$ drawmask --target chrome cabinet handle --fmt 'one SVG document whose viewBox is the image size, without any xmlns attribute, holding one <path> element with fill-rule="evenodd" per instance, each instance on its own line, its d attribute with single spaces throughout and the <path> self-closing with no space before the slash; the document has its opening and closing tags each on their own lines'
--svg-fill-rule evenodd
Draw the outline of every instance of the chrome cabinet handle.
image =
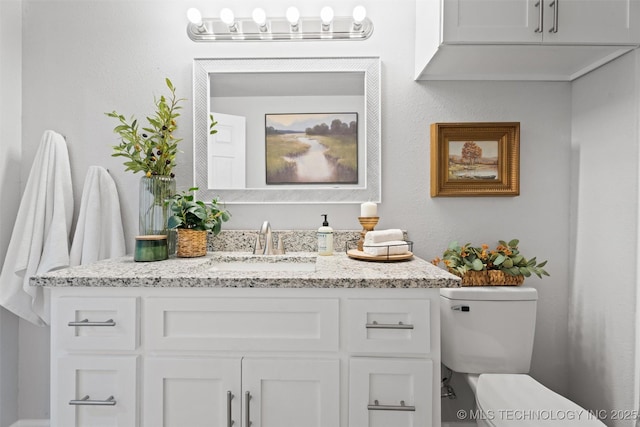
<svg viewBox="0 0 640 427">
<path fill-rule="evenodd" d="M 408 411 L 415 412 L 415 406 L 407 406 L 404 400 L 400 401 L 400 405 L 380 405 L 378 400 L 374 400 L 374 405 L 368 405 L 367 408 L 368 410 L 397 411 Z"/>
<path fill-rule="evenodd" d="M 250 420 L 250 403 L 251 395 L 249 391 L 245 391 L 245 419 L 247 423 L 247 427 L 250 427 L 252 423 Z"/>
<path fill-rule="evenodd" d="M 227 427 L 231 427 L 235 423 L 232 419 L 232 400 L 234 396 L 231 391 L 227 391 Z"/>
<path fill-rule="evenodd" d="M 535 7 L 539 7 L 538 22 L 538 27 L 533 31 L 536 33 L 541 33 L 543 30 L 544 11 L 543 8 L 543 0 L 538 0 L 540 1 L 536 2 Z"/>
<path fill-rule="evenodd" d="M 558 31 L 558 14 L 559 0 L 553 0 L 549 5 L 549 7 L 553 8 L 553 26 L 549 29 L 549 33 L 557 33 Z"/>
<path fill-rule="evenodd" d="M 396 324 L 380 324 L 376 322 L 378 321 L 374 321 L 371 323 L 367 323 L 366 326 L 367 329 L 414 329 L 414 325 L 410 324 L 405 324 L 401 321 Z"/>
<path fill-rule="evenodd" d="M 109 319 L 105 321 L 89 321 L 88 319 L 84 319 L 80 321 L 74 321 L 68 322 L 68 326 L 72 327 L 76 327 L 81 326 L 79 327 L 94 326 L 107 326 L 112 327 L 116 325 L 116 323 L 113 319 Z"/>
<path fill-rule="evenodd" d="M 88 406 L 116 406 L 116 401 L 114 396 L 110 396 L 105 400 L 90 400 L 89 395 L 85 395 L 82 399 L 74 400 L 69 401 L 69 405 Z"/>
</svg>

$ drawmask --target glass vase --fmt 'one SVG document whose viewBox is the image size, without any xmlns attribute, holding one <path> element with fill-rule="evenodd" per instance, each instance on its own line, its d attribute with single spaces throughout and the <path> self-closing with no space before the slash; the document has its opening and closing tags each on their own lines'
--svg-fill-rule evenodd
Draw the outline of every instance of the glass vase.
<svg viewBox="0 0 640 427">
<path fill-rule="evenodd" d="M 176 241 L 175 230 L 169 230 L 167 226 L 169 214 L 169 207 L 166 200 L 175 194 L 176 188 L 175 178 L 159 175 L 155 175 L 150 177 L 143 176 L 140 181 L 139 204 L 139 235 L 167 235 L 168 254 L 174 254 Z"/>
</svg>

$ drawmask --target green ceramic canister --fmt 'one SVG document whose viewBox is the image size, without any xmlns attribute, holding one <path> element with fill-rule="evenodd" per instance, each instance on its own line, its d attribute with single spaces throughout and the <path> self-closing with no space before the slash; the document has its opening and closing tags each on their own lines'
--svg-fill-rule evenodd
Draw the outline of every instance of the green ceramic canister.
<svg viewBox="0 0 640 427">
<path fill-rule="evenodd" d="M 159 261 L 168 259 L 168 244 L 167 235 L 142 235 L 134 237 L 136 240 L 134 256 L 134 260 L 140 262 Z"/>
</svg>

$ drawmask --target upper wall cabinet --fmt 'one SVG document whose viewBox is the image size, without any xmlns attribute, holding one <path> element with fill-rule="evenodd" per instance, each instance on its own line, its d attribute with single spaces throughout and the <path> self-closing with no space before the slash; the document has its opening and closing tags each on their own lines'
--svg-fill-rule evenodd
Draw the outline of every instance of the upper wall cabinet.
<svg viewBox="0 0 640 427">
<path fill-rule="evenodd" d="M 416 79 L 435 80 L 489 79 L 496 80 L 572 80 L 640 45 L 640 0 L 417 0 L 416 47 Z"/>
</svg>

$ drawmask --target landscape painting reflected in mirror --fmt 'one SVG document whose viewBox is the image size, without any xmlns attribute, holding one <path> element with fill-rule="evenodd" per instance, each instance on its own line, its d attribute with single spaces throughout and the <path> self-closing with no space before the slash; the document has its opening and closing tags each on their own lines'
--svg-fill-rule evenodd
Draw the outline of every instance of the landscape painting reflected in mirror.
<svg viewBox="0 0 640 427">
<path fill-rule="evenodd" d="M 449 141 L 448 148 L 448 173 L 449 179 L 471 180 L 495 180 L 499 179 L 498 173 L 499 145 L 498 141 Z"/>
<path fill-rule="evenodd" d="M 304 114 L 265 114 L 266 155 L 266 181 L 267 185 L 282 184 L 358 184 L 358 113 L 306 113 Z"/>
</svg>

